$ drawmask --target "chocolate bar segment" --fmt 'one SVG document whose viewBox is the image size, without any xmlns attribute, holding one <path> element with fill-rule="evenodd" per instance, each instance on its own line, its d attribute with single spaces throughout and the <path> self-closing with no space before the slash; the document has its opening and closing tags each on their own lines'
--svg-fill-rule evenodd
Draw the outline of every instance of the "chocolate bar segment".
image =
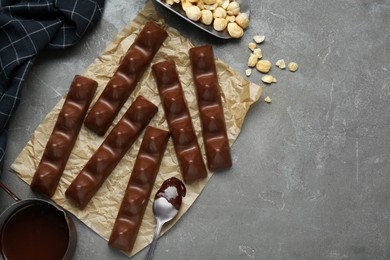
<svg viewBox="0 0 390 260">
<path fill-rule="evenodd" d="M 232 162 L 223 109 L 219 87 L 216 67 L 212 47 L 211 45 L 204 45 L 206 46 L 195 47 L 190 49 L 190 60 L 192 68 L 193 78 L 196 88 L 197 97 L 200 119 L 201 119 L 202 131 L 206 153 L 208 169 L 212 171 L 217 171 L 227 169 L 232 166 Z"/>
<path fill-rule="evenodd" d="M 79 208 L 84 208 L 88 203 L 114 169 L 119 162 L 130 148 L 147 125 L 157 112 L 158 108 L 142 96 L 138 96 L 120 120 L 107 136 L 101 145 L 96 151 L 81 171 L 69 186 L 65 193 L 66 197 L 76 204 Z"/>
<path fill-rule="evenodd" d="M 189 111 L 185 101 L 183 92 L 174 61 L 169 60 L 157 63 L 152 66 L 152 69 L 162 103 L 165 113 L 168 125 L 171 133 L 174 146 L 177 157 L 183 178 L 186 183 L 201 179 L 207 177 L 207 171 L 202 156 L 194 129 Z"/>
<path fill-rule="evenodd" d="M 35 173 L 30 186 L 32 190 L 42 193 L 50 197 L 54 195 L 55 192 L 79 133 L 84 119 L 92 100 L 98 85 L 96 81 L 76 74 L 73 80 L 52 132 L 46 145 L 43 155 Z"/>
<path fill-rule="evenodd" d="M 153 187 L 167 144 L 169 137 L 169 132 L 156 128 L 148 126 L 145 132 L 134 166 L 132 173 L 130 178 L 120 207 L 113 228 L 109 241 L 109 245 L 116 248 L 127 252 L 131 252 L 135 243 L 138 233 Z"/>
<path fill-rule="evenodd" d="M 123 105 L 135 88 L 138 82 L 161 46 L 167 36 L 167 32 L 152 22 L 148 22 L 130 47 L 113 76 L 108 83 L 88 114 L 85 120 L 85 126 L 101 136 L 103 136 L 111 125 Z"/>
</svg>

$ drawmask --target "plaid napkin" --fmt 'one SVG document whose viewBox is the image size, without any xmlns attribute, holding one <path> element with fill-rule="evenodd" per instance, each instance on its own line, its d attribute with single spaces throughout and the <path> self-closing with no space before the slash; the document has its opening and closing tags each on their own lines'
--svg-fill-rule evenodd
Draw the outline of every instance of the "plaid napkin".
<svg viewBox="0 0 390 260">
<path fill-rule="evenodd" d="M 0 0 L 0 176 L 2 174 L 7 138 L 7 132 L 8 124 L 20 101 L 20 93 L 24 80 L 34 61 L 35 56 L 44 48 L 57 49 L 62 49 L 76 44 L 92 27 L 98 23 L 102 15 L 104 0 Z"/>
</svg>

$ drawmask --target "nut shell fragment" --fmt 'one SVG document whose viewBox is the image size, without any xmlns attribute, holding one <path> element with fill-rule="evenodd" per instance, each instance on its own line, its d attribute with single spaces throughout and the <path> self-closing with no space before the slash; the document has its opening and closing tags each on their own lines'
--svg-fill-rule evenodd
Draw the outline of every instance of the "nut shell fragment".
<svg viewBox="0 0 390 260">
<path fill-rule="evenodd" d="M 298 68 L 298 64 L 294 62 L 290 62 L 288 65 L 288 69 L 293 72 L 295 72 Z"/>
<path fill-rule="evenodd" d="M 275 83 L 277 82 L 276 78 L 271 75 L 264 75 L 261 79 L 263 82 L 268 84 Z"/>
<path fill-rule="evenodd" d="M 284 59 L 280 59 L 274 64 L 281 69 L 285 69 L 286 67 L 286 65 Z"/>
</svg>

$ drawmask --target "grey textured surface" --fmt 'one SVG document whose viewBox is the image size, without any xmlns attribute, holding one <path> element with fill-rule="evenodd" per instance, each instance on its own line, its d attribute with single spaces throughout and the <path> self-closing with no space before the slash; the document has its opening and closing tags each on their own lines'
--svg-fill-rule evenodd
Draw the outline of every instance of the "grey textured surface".
<svg viewBox="0 0 390 260">
<path fill-rule="evenodd" d="M 250 110 L 240 136 L 232 148 L 234 166 L 231 170 L 215 175 L 191 209 L 173 229 L 160 239 L 156 252 L 157 259 L 390 259 L 390 65 L 390 0 L 348 0 L 344 1 L 300 0 L 293 1 L 271 0 L 252 0 L 251 23 L 243 38 L 237 41 L 223 41 L 215 39 L 175 17 L 169 12 L 159 9 L 160 14 L 174 27 L 196 44 L 213 43 L 215 55 L 243 74 L 249 53 L 247 45 L 255 34 L 266 35 L 266 42 L 261 46 L 264 57 L 274 62 L 280 58 L 299 63 L 300 67 L 296 74 L 274 68 L 271 73 L 279 79 L 277 84 L 265 87 L 264 96 L 269 95 L 273 100 L 272 104 L 258 102 Z M 23 91 L 23 100 L 11 124 L 5 168 L 8 168 L 29 139 L 36 127 L 67 90 L 74 75 L 83 71 L 99 54 L 124 26 L 131 21 L 144 6 L 145 1 L 107 0 L 105 8 L 104 18 L 97 28 L 76 47 L 62 52 L 43 52 L 29 75 Z M 74 259 L 128 259 L 124 255 L 109 248 L 104 240 L 77 221 L 79 237 L 77 250 Z M 2 180 L 22 198 L 33 197 L 28 187 L 12 173 L 5 172 Z M 0 193 L 1 211 L 12 202 L 4 193 Z M 259 84 L 261 75 L 255 72 L 250 79 Z M 133 258 L 144 259 L 146 249 Z"/>
</svg>

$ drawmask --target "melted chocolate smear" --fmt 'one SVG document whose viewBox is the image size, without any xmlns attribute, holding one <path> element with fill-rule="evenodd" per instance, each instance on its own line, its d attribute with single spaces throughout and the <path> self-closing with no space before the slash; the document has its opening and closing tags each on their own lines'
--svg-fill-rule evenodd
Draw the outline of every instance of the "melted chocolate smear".
<svg viewBox="0 0 390 260">
<path fill-rule="evenodd" d="M 177 209 L 179 210 L 182 202 L 182 197 L 186 197 L 186 189 L 184 183 L 180 180 L 174 177 L 167 179 L 161 186 L 157 193 L 156 192 L 155 201 L 159 198 L 164 198 L 170 203 Z"/>
<path fill-rule="evenodd" d="M 48 260 L 62 259 L 66 252 L 69 241 L 69 234 L 66 219 L 62 213 L 49 205 L 39 203 L 35 203 L 21 208 L 15 212 L 6 220 L 1 232 L 0 246 L 1 248 L 1 255 L 4 259 L 11 260 L 15 259 Z"/>
</svg>

